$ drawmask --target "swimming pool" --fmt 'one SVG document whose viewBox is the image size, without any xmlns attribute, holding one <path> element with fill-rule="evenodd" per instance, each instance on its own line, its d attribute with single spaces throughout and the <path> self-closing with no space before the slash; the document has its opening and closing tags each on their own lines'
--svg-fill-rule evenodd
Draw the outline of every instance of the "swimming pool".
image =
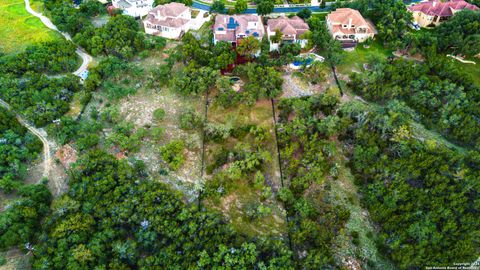
<svg viewBox="0 0 480 270">
<path fill-rule="evenodd" d="M 296 68 L 297 67 L 304 65 L 308 65 L 306 66 L 310 65 L 313 61 L 313 59 L 312 58 L 308 58 L 306 59 L 301 61 L 299 60 L 293 62 L 293 64 Z"/>
</svg>

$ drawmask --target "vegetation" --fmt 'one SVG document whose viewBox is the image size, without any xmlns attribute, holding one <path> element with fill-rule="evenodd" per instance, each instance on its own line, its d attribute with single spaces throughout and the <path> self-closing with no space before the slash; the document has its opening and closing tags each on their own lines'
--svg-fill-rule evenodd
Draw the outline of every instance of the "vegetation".
<svg viewBox="0 0 480 270">
<path fill-rule="evenodd" d="M 477 258 L 474 251 L 478 246 L 474 241 L 479 232 L 474 220 L 478 207 L 478 185 L 474 183 L 479 174 L 477 168 L 478 152 L 472 151 L 464 154 L 446 148 L 434 140 L 429 140 L 422 142 L 415 138 L 410 125 L 411 116 L 392 102 L 386 108 L 370 109 L 354 101 L 340 108 L 342 120 L 350 124 L 343 138 L 351 146 L 352 167 L 364 194 L 364 201 L 374 220 L 381 225 L 382 232 L 379 236 L 381 249 L 393 259 L 401 269 L 418 268 L 431 263 L 441 265 L 448 264 L 455 260 L 473 261 Z"/>
<path fill-rule="evenodd" d="M 6 193 L 18 188 L 21 186 L 21 182 L 26 173 L 26 168 L 28 163 L 33 160 L 42 149 L 42 143 L 32 134 L 27 132 L 27 129 L 20 125 L 16 119 L 14 114 L 0 106 L 0 190 Z"/>
<path fill-rule="evenodd" d="M 289 219 L 289 231 L 293 246 L 294 254 L 298 254 L 296 258 L 297 268 L 304 267 L 308 269 L 328 269 L 339 267 L 335 261 L 332 250 L 335 237 L 342 231 L 351 213 L 341 205 L 335 205 L 328 191 L 331 187 L 326 179 L 338 177 L 337 166 L 334 160 L 335 144 L 328 139 L 337 133 L 340 126 L 338 117 L 334 115 L 334 111 L 339 101 L 337 97 L 328 94 L 302 99 L 283 100 L 279 105 L 280 113 L 278 131 L 278 136 L 284 179 L 284 186 L 279 192 L 277 196 L 285 205 Z"/>
<path fill-rule="evenodd" d="M 10 206 L 4 211 L 0 212 L 0 250 L 3 251 L 10 247 L 18 247 L 28 249 L 32 248 L 32 241 L 36 241 L 39 234 L 40 222 L 41 218 L 48 213 L 51 200 L 51 195 L 46 185 L 42 184 L 36 185 L 26 185 L 21 187 L 18 192 L 20 198 L 12 202 Z"/>
<path fill-rule="evenodd" d="M 480 51 L 480 12 L 475 12 L 470 10 L 466 10 L 455 14 L 450 20 L 443 23 L 438 27 L 435 30 L 438 41 L 439 49 L 448 53 L 449 52 L 459 53 L 472 56 L 477 55 Z"/>
<path fill-rule="evenodd" d="M 3 0 L 0 4 L 0 52 L 7 53 L 14 53 L 23 51 L 28 46 L 42 42 L 61 40 L 60 35 L 44 26 L 42 22 L 37 18 L 29 14 L 25 9 L 25 4 L 23 0 Z"/>
<path fill-rule="evenodd" d="M 352 74 L 350 86 L 367 99 L 384 103 L 394 99 L 402 100 L 420 115 L 420 119 L 426 126 L 437 130 L 447 137 L 466 145 L 471 145 L 478 148 L 480 142 L 477 132 L 479 127 L 477 110 L 479 99 L 477 94 L 479 90 L 468 77 L 454 69 L 449 62 L 432 59 L 424 64 L 417 64 L 403 60 L 397 60 L 390 62 L 376 60 L 375 63 L 369 64 L 372 70 L 363 74 Z"/>
<path fill-rule="evenodd" d="M 236 234 L 217 216 L 187 205 L 181 200 L 181 196 L 163 184 L 145 180 L 141 162 L 135 162 L 133 166 L 124 161 L 119 161 L 104 152 L 94 151 L 84 156 L 71 176 L 70 186 L 71 192 L 62 196 L 53 206 L 52 213 L 45 224 L 45 233 L 41 236 L 42 242 L 38 245 L 33 265 L 34 269 L 53 268 L 93 268 L 97 267 L 130 268 L 150 268 L 154 267 L 167 268 L 173 266 L 181 268 L 215 268 L 221 266 L 231 268 L 249 268 L 264 267 L 289 269 L 289 258 L 291 254 L 281 242 L 264 240 L 246 241 Z"/>
</svg>

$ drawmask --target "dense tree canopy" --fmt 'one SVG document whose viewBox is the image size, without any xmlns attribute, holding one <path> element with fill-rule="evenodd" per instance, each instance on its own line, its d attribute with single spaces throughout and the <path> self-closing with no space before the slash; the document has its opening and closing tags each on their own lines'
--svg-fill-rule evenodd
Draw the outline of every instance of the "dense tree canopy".
<svg viewBox="0 0 480 270">
<path fill-rule="evenodd" d="M 37 249 L 33 265 L 35 269 L 110 268 L 120 269 L 135 268 L 169 268 L 174 267 L 180 269 L 197 268 L 210 269 L 222 266 L 231 269 L 250 269 L 260 267 L 267 267 L 271 269 L 291 269 L 289 262 L 290 252 L 281 244 L 270 244 L 262 240 L 252 242 L 239 238 L 219 217 L 203 211 L 199 211 L 193 206 L 188 206 L 181 200 L 181 196 L 163 184 L 145 179 L 141 164 L 137 162 L 132 166 L 125 161 L 118 161 L 108 154 L 98 151 L 94 151 L 83 157 L 72 174 L 70 182 L 70 192 L 56 201 L 45 224 L 46 230 Z"/>
<path fill-rule="evenodd" d="M 28 130 L 19 124 L 14 114 L 0 107 L 0 190 L 7 193 L 19 187 L 22 179 L 26 173 L 26 166 L 28 162 L 33 160 L 42 149 L 42 144 L 35 136 L 27 131 Z"/>
<path fill-rule="evenodd" d="M 328 138 L 333 135 L 338 127 L 338 118 L 332 114 L 338 102 L 338 97 L 327 94 L 308 98 L 294 99 L 283 99 L 279 105 L 280 115 L 278 129 L 278 136 L 284 179 L 284 183 L 290 183 L 278 192 L 279 199 L 284 202 L 289 218 L 289 229 L 294 251 L 298 254 L 297 263 L 297 269 L 332 269 L 340 266 L 335 263 L 333 252 L 334 239 L 343 228 L 350 215 L 349 211 L 342 206 L 334 203 L 328 191 L 329 187 L 327 180 L 329 176 L 335 177 L 335 171 L 336 166 L 333 157 L 334 144 Z M 333 126 L 333 130 L 328 129 L 328 126 Z"/>
<path fill-rule="evenodd" d="M 341 118 L 351 122 L 343 141 L 354 147 L 351 151 L 352 166 L 364 195 L 364 201 L 374 219 L 381 227 L 380 241 L 383 251 L 393 259 L 401 269 L 417 269 L 429 265 L 447 265 L 458 260 L 470 262 L 475 261 L 479 244 L 477 240 L 480 233 L 478 225 L 479 199 L 479 153 L 475 151 L 462 153 L 448 148 L 438 141 L 431 139 L 421 142 L 410 124 L 412 119 L 407 111 L 401 110 L 395 102 L 377 110 L 370 109 L 364 105 L 355 102 L 347 104 L 340 109 Z"/>
<path fill-rule="evenodd" d="M 437 37 L 439 49 L 448 53 L 459 53 L 472 56 L 480 53 L 480 11 L 475 12 L 470 10 L 466 10 L 458 13 L 447 21 L 443 23 L 435 29 L 435 36 Z"/>
<path fill-rule="evenodd" d="M 480 140 L 478 133 L 480 126 L 478 121 L 479 113 L 478 109 L 480 100 L 479 90 L 468 77 L 452 67 L 449 62 L 432 59 L 423 64 L 417 64 L 413 62 L 399 59 L 390 62 L 380 61 L 371 64 L 372 70 L 363 74 L 352 74 L 351 87 L 363 96 L 370 100 L 384 102 L 394 99 L 403 100 L 420 115 L 421 121 L 430 127 L 439 131 L 446 136 L 467 145 L 479 146 Z"/>
<path fill-rule="evenodd" d="M 4 250 L 11 247 L 30 248 L 40 233 L 39 229 L 41 225 L 40 220 L 48 213 L 50 204 L 52 197 L 46 185 L 42 184 L 30 185 L 23 186 L 19 189 L 18 194 L 19 198 L 10 202 L 8 207 L 4 211 L 0 212 L 0 250 Z"/>
<path fill-rule="evenodd" d="M 70 72 L 74 71 L 78 64 L 78 57 L 75 51 L 77 47 L 69 41 L 63 40 L 59 40 L 28 46 L 26 50 L 20 53 L 7 55 L 2 57 L 0 56 L 0 74 L 10 73 L 19 76 L 29 71 L 32 72 L 54 74 Z"/>
<path fill-rule="evenodd" d="M 29 74 L 21 78 L 15 78 L 11 76 L 0 76 L 0 87 L 2 90 L 0 97 L 12 106 L 12 108 L 26 116 L 30 120 L 37 126 L 43 126 L 59 118 L 70 109 L 69 101 L 72 99 L 74 93 L 80 90 L 79 81 L 78 77 L 69 74 L 65 77 L 57 78 L 49 78 L 44 75 L 40 75 L 35 73 L 27 73 Z"/>
</svg>

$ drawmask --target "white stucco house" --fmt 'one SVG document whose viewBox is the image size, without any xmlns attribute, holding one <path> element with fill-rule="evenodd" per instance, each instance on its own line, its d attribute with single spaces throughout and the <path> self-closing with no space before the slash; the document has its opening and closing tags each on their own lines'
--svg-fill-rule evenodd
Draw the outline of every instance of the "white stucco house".
<svg viewBox="0 0 480 270">
<path fill-rule="evenodd" d="M 268 20 L 267 25 L 267 33 L 270 43 L 270 51 L 278 50 L 281 43 L 295 43 L 300 44 L 301 48 L 304 48 L 309 41 L 301 36 L 309 30 L 309 26 L 304 20 L 297 16 L 290 18 L 283 16 Z M 281 42 L 274 42 L 274 37 L 276 34 L 278 30 L 282 35 Z"/>
<path fill-rule="evenodd" d="M 143 22 L 146 34 L 159 36 L 171 39 L 177 39 L 181 37 L 190 30 L 198 30 L 204 23 L 210 19 L 210 16 L 207 16 L 205 11 L 199 11 L 197 17 L 192 19 L 192 13 L 190 8 L 181 3 L 172 2 L 168 4 L 158 6 L 151 10 Z"/>
<path fill-rule="evenodd" d="M 377 32 L 373 24 L 364 19 L 360 12 L 356 10 L 348 8 L 340 8 L 330 13 L 326 18 L 327 26 L 329 30 L 333 37 L 341 42 L 364 42 L 369 38 L 373 38 Z"/>
<path fill-rule="evenodd" d="M 117 9 L 121 9 L 122 10 L 122 14 L 127 15 L 134 17 L 142 17 L 148 14 L 149 11 L 153 8 L 154 0 L 112 0 L 112 6 Z"/>
</svg>

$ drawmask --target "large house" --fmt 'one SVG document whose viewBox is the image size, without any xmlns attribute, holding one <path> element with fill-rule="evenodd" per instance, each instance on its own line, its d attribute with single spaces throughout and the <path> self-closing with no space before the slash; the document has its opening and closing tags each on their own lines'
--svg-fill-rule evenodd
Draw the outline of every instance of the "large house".
<svg viewBox="0 0 480 270">
<path fill-rule="evenodd" d="M 218 14 L 215 19 L 215 23 L 213 28 L 214 38 L 214 44 L 220 41 L 225 41 L 231 43 L 235 45 L 242 39 L 249 36 L 252 36 L 260 40 L 264 37 L 264 27 L 262 22 L 260 16 L 251 14 L 239 15 L 226 15 Z"/>
<path fill-rule="evenodd" d="M 286 16 L 282 16 L 274 19 L 269 19 L 267 25 L 267 34 L 269 38 L 270 42 L 270 51 L 277 50 L 279 49 L 279 43 L 297 43 L 301 45 L 301 48 L 304 48 L 308 41 L 302 35 L 309 30 L 308 24 L 304 22 L 304 20 L 297 16 L 290 18 L 284 17 Z M 278 30 L 282 34 L 281 38 L 281 42 L 274 42 L 274 35 L 275 37 Z"/>
<path fill-rule="evenodd" d="M 172 3 L 157 6 L 157 7 L 150 11 L 148 15 L 143 22 L 144 24 L 145 32 L 148 34 L 160 36 L 167 38 L 175 39 L 180 37 L 190 29 L 191 17 L 191 12 L 190 8 L 181 3 L 172 2 Z"/>
<path fill-rule="evenodd" d="M 112 6 L 117 9 L 121 9 L 123 12 L 123 14 L 135 17 L 140 17 L 144 16 L 153 8 L 154 0 L 112 0 Z"/>
<path fill-rule="evenodd" d="M 457 12 L 466 9 L 474 10 L 479 10 L 478 7 L 463 0 L 451 0 L 446 2 L 442 2 L 438 0 L 432 0 L 425 2 L 419 3 L 408 7 L 408 10 L 412 13 L 414 21 L 418 23 L 419 26 L 423 27 L 432 26 L 436 26 L 438 25 L 452 16 Z"/>
<path fill-rule="evenodd" d="M 363 42 L 369 38 L 373 38 L 376 33 L 376 30 L 373 24 L 364 19 L 360 12 L 356 10 L 348 8 L 338 8 L 338 9 L 330 13 L 326 18 L 327 27 L 334 38 L 342 42 L 348 43 L 352 43 Z"/>
</svg>

